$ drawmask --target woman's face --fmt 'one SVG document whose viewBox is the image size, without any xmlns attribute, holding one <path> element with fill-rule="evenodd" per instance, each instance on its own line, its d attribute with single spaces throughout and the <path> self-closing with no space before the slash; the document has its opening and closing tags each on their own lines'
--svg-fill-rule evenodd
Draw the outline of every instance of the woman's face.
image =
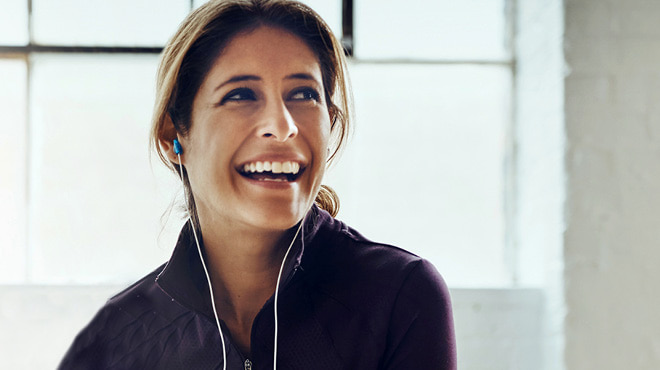
<svg viewBox="0 0 660 370">
<path fill-rule="evenodd" d="M 220 223 L 234 227 L 253 227 L 271 230 L 285 230 L 296 224 L 311 206 L 319 189 L 325 169 L 331 125 L 325 97 L 320 66 L 314 53 L 300 38 L 282 29 L 262 26 L 253 31 L 239 34 L 227 45 L 208 73 L 193 102 L 191 129 L 186 137 L 180 138 L 183 148 L 183 163 L 187 170 L 202 226 Z"/>
</svg>

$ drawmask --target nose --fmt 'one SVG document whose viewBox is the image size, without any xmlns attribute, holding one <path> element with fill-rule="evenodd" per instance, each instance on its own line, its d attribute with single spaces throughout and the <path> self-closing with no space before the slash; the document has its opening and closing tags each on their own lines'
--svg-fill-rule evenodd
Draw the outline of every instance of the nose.
<svg viewBox="0 0 660 370">
<path fill-rule="evenodd" d="M 261 118 L 261 123 L 258 132 L 259 137 L 272 138 L 280 142 L 284 142 L 294 138 L 298 133 L 298 127 L 290 112 L 283 101 L 279 100 L 272 100 L 267 103 Z"/>
</svg>

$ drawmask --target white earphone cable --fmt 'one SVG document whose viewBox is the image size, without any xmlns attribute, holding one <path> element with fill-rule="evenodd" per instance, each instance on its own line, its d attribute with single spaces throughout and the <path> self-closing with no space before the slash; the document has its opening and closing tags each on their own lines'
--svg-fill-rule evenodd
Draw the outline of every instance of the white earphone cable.
<svg viewBox="0 0 660 370">
<path fill-rule="evenodd" d="M 201 249 L 196 231 L 196 228 L 192 221 L 192 216 L 186 192 L 186 188 L 184 185 L 184 197 L 187 211 L 188 211 L 192 229 L 200 259 L 205 273 L 208 285 L 214 316 L 216 323 L 220 336 L 222 344 L 223 362 L 223 370 L 226 370 L 227 366 L 226 347 L 224 338 L 216 308 L 211 281 L 201 250 Z M 180 154 L 176 154 L 178 155 L 180 173 L 182 184 L 184 183 L 182 166 Z"/>
<path fill-rule="evenodd" d="M 278 336 L 278 299 L 279 289 L 281 277 L 286 260 L 289 253 L 299 233 L 302 228 L 304 222 L 304 218 L 300 222 L 300 224 L 286 252 L 280 267 L 277 280 L 275 293 L 274 298 L 274 321 L 275 326 L 274 333 L 273 370 L 276 370 L 277 360 Z"/>
<path fill-rule="evenodd" d="M 192 229 L 200 259 L 205 273 L 208 285 L 215 320 L 221 338 L 223 355 L 223 370 L 226 370 L 227 363 L 226 352 L 226 346 L 215 303 L 211 281 L 201 250 L 195 226 L 192 222 L 192 215 L 186 192 L 186 188 L 184 185 L 184 196 L 186 208 L 189 214 Z M 290 251 L 302 228 L 304 222 L 303 218 L 285 254 L 280 267 L 278 275 L 274 297 L 274 325 L 275 323 L 274 333 L 273 369 L 276 370 L 277 362 L 278 332 L 278 299 L 281 277 L 286 260 Z M 177 154 L 179 161 L 179 172 L 181 179 L 184 184 L 182 163 L 180 154 Z"/>
</svg>

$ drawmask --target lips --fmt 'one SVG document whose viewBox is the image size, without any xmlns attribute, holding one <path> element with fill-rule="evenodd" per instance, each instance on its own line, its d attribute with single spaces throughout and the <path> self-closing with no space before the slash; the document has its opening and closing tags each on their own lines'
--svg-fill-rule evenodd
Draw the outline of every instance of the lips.
<svg viewBox="0 0 660 370">
<path fill-rule="evenodd" d="M 255 161 L 246 163 L 239 167 L 238 172 L 243 176 L 250 179 L 258 181 L 281 182 L 291 182 L 296 181 L 305 169 L 301 164 L 295 161 Z"/>
</svg>

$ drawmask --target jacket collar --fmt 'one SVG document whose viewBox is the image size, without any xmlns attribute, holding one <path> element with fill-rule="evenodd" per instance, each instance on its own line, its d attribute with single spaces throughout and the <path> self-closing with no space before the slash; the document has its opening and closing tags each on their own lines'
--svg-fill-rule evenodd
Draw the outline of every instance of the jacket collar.
<svg viewBox="0 0 660 370">
<path fill-rule="evenodd" d="M 211 320 L 215 320 L 211 304 L 207 281 L 198 253 L 190 220 L 182 228 L 171 258 L 156 278 L 156 284 L 175 301 L 187 308 L 208 317 Z M 282 274 L 284 280 L 283 287 L 290 279 L 294 272 L 300 265 L 305 247 L 305 244 L 309 244 L 319 230 L 323 216 L 331 217 L 314 205 L 305 217 L 303 227 L 288 256 Z"/>
</svg>

